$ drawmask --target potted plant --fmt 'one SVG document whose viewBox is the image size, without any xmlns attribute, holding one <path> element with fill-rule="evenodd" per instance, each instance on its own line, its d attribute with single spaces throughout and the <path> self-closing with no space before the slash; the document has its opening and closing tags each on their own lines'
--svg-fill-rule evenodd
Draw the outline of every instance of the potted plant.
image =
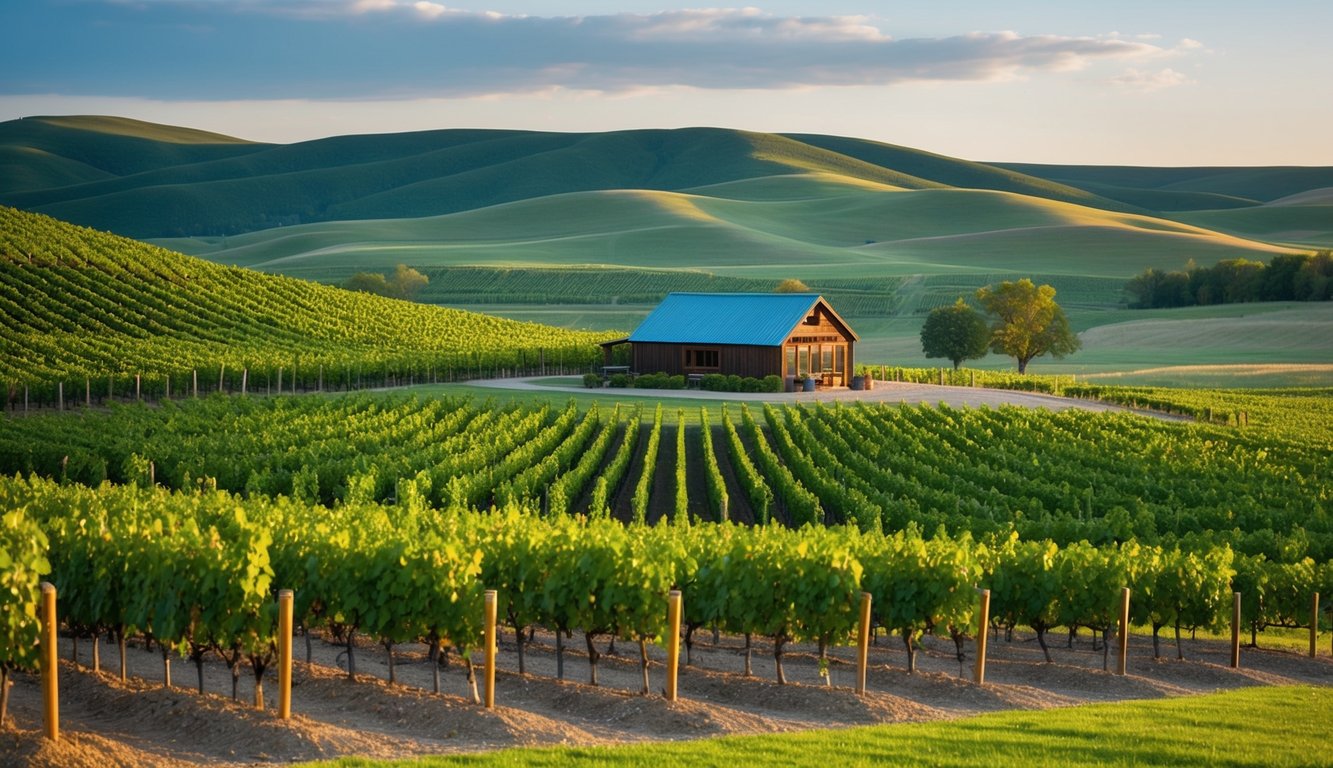
<svg viewBox="0 0 1333 768">
<path fill-rule="evenodd" d="M 815 392 L 817 380 L 814 376 L 807 374 L 801 379 L 802 383 L 802 391 L 807 392 Z"/>
</svg>

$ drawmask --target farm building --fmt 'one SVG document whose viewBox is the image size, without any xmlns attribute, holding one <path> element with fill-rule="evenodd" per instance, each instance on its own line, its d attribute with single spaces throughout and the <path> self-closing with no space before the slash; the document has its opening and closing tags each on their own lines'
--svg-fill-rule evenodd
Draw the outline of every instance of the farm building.
<svg viewBox="0 0 1333 768">
<path fill-rule="evenodd" d="M 610 347 L 625 343 L 631 344 L 631 367 L 634 372 L 694 375 L 714 373 L 752 377 L 779 375 L 791 386 L 792 380 L 810 374 L 824 386 L 846 386 L 850 381 L 854 362 L 853 346 L 859 338 L 821 295 L 809 293 L 790 294 L 724 293 L 670 293 L 628 338 L 605 343 L 609 361 Z"/>
</svg>

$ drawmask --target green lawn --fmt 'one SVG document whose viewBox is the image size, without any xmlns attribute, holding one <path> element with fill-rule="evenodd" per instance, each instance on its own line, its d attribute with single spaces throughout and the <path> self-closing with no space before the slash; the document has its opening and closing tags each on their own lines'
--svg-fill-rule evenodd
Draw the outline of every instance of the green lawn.
<svg viewBox="0 0 1333 768">
<path fill-rule="evenodd" d="M 983 766 L 1155 765 L 1270 766 L 1329 765 L 1328 714 L 1333 711 L 1333 689 L 1324 687 L 1258 687 L 1202 696 L 1093 705 L 1047 710 L 992 713 L 950 722 L 892 725 L 764 736 L 733 737 L 680 743 L 662 743 L 617 747 L 513 749 L 484 754 L 431 758 L 394 763 L 356 758 L 337 761 L 340 766 L 552 766 L 576 763 L 589 766 L 722 766 L 767 765 L 797 767 L 896 765 Z"/>
</svg>

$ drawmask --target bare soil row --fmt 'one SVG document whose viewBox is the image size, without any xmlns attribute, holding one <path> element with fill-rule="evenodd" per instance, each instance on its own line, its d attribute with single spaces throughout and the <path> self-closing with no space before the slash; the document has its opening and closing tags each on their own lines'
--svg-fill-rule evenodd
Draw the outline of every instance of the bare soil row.
<svg viewBox="0 0 1333 768">
<path fill-rule="evenodd" d="M 910 674 L 901 638 L 880 636 L 871 653 L 868 695 L 855 695 L 853 648 L 832 649 L 825 679 L 814 647 L 790 646 L 784 663 L 789 684 L 776 685 L 770 642 L 756 637 L 750 650 L 753 675 L 745 676 L 745 639 L 700 632 L 680 679 L 681 702 L 665 702 L 663 651 L 650 645 L 650 695 L 642 695 L 637 645 L 623 642 L 600 662 L 599 687 L 590 686 L 582 636 L 565 641 L 565 680 L 557 680 L 554 636 L 539 631 L 527 649 L 526 675 L 518 675 L 513 632 L 502 638 L 494 711 L 472 703 L 470 684 L 457 656 L 441 673 L 441 694 L 432 693 L 433 665 L 422 645 L 395 646 L 397 684 L 388 684 L 388 657 L 383 647 L 369 642 L 357 647 L 358 678 L 350 681 L 340 665 L 341 646 L 314 637 L 312 663 L 298 662 L 294 676 L 294 718 L 285 724 L 274 716 L 276 680 L 266 680 L 267 711 L 255 710 L 249 673 L 241 680 L 239 701 L 230 700 L 231 674 L 219 660 L 204 664 L 205 695 L 197 693 L 194 665 L 176 659 L 172 666 L 174 688 L 163 688 L 161 653 L 130 646 L 127 683 L 110 673 L 119 665 L 114 644 L 101 645 L 102 673 L 89 671 L 90 643 L 82 642 L 79 668 L 71 659 L 68 639 L 62 649 L 61 690 L 62 741 L 52 745 L 40 737 L 40 685 L 34 676 L 18 674 L 11 699 L 12 721 L 0 730 L 0 765 L 66 767 L 240 765 L 361 755 L 384 758 L 490 750 L 512 746 L 610 744 L 947 719 L 1006 709 L 1039 709 L 1090 702 L 1180 696 L 1254 685 L 1333 684 L 1333 658 L 1311 658 L 1289 651 L 1245 649 L 1239 671 L 1228 668 L 1229 650 L 1223 642 L 1185 640 L 1183 661 L 1164 643 L 1162 659 L 1153 659 L 1150 638 L 1132 637 L 1128 675 L 1121 677 L 1102 671 L 1103 654 L 1085 631 L 1069 645 L 1057 641 L 1046 664 L 1033 637 L 1019 632 L 1013 641 L 994 640 L 990 645 L 986 686 L 973 684 L 970 642 L 960 663 L 953 641 L 926 637 L 918 654 L 918 671 Z M 304 641 L 297 637 L 297 659 L 304 658 Z"/>
</svg>

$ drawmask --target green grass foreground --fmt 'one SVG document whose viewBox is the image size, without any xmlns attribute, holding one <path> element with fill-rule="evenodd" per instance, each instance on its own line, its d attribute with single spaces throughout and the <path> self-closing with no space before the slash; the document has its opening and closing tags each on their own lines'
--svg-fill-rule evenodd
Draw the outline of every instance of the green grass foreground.
<svg viewBox="0 0 1333 768">
<path fill-rule="evenodd" d="M 763 736 L 732 737 L 679 743 L 659 743 L 617 747 L 514 749 L 492 753 L 389 762 L 352 758 L 317 765 L 358 766 L 552 766 L 576 763 L 591 766 L 693 766 L 778 765 L 782 766 L 957 765 L 1145 765 L 1276 766 L 1327 765 L 1327 714 L 1333 710 L 1333 689 L 1310 687 L 1260 687 L 1194 697 L 1091 705 L 1048 710 L 993 713 L 950 722 L 893 725 Z"/>
</svg>

